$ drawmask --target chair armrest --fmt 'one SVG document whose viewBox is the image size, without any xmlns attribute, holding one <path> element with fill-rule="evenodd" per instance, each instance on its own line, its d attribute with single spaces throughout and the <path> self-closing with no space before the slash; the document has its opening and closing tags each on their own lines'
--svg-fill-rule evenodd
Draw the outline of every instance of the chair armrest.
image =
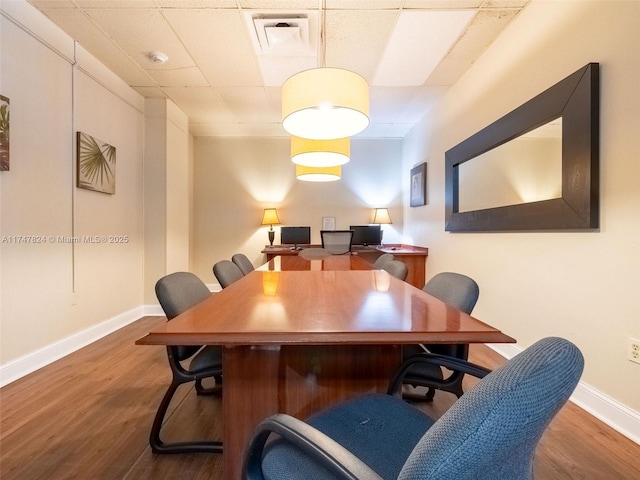
<svg viewBox="0 0 640 480">
<path fill-rule="evenodd" d="M 344 447 L 320 431 L 300 420 L 285 414 L 276 414 L 263 421 L 257 428 L 253 438 L 249 445 L 244 467 L 243 478 L 247 480 L 264 480 L 261 467 L 263 450 L 266 442 L 271 433 L 275 433 L 303 451 L 334 474 L 338 479 L 351 480 L 383 480 L 380 476 L 363 462 Z"/>
<path fill-rule="evenodd" d="M 454 357 L 444 355 L 427 353 L 423 353 L 412 356 L 403 362 L 391 378 L 387 392 L 390 395 L 394 395 L 399 392 L 404 378 L 411 368 L 417 364 L 429 364 L 444 367 L 450 370 L 469 374 L 478 378 L 484 378 L 491 370 L 476 364 Z"/>
</svg>

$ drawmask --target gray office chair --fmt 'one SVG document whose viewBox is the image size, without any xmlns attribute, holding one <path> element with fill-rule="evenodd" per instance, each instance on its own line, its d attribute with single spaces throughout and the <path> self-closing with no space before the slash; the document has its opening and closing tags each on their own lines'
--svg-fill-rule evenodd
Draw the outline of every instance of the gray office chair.
<svg viewBox="0 0 640 480">
<path fill-rule="evenodd" d="M 432 418 L 393 395 L 371 394 L 354 398 L 309 418 L 306 423 L 284 414 L 274 415 L 260 424 L 249 446 L 244 466 L 244 478 L 249 480 L 266 479 L 272 480 L 383 479 L 421 480 L 429 479 L 484 480 L 525 480 L 533 478 L 533 463 L 536 447 L 546 427 L 566 402 L 576 386 L 582 373 L 584 361 L 580 350 L 569 341 L 559 338 L 546 338 L 539 341 L 489 374 L 482 367 L 457 359 L 435 356 L 414 357 L 413 363 L 425 362 L 445 365 L 450 368 L 463 370 L 482 379 L 438 419 Z M 389 389 L 392 394 L 402 381 L 402 374 L 410 364 L 404 363 Z M 264 444 L 273 431 L 274 441 Z"/>
<path fill-rule="evenodd" d="M 197 441 L 173 443 L 169 444 L 162 441 L 160 435 L 163 422 L 172 398 L 179 386 L 188 382 L 195 381 L 197 394 L 221 393 L 222 371 L 222 352 L 221 347 L 213 346 L 167 346 L 167 352 L 169 363 L 172 373 L 172 380 L 160 404 L 153 422 L 149 441 L 153 452 L 162 453 L 222 452 L 222 442 L 216 441 Z M 155 286 L 156 295 L 168 321 L 209 297 L 211 293 L 204 283 L 194 274 L 187 272 L 175 272 L 160 279 Z M 215 378 L 216 384 L 213 388 L 205 389 L 202 385 L 202 378 Z M 190 359 L 188 367 L 182 365 Z"/>
<path fill-rule="evenodd" d="M 354 230 L 321 230 L 322 248 L 327 249 L 332 255 L 346 254 L 350 253 L 351 249 Z"/>
<path fill-rule="evenodd" d="M 227 260 L 222 260 L 213 265 L 213 272 L 216 278 L 223 289 L 227 287 L 238 280 L 240 280 L 244 275 L 243 273 L 237 265 L 231 261 Z"/>
<path fill-rule="evenodd" d="M 395 258 L 393 254 L 386 253 L 379 256 L 374 263 L 374 267 L 377 269 L 382 269 L 382 268 L 387 262 L 391 261 Z"/>
<path fill-rule="evenodd" d="M 443 272 L 436 275 L 424 286 L 423 291 L 470 315 L 479 297 L 479 286 L 474 280 L 467 276 L 451 272 Z M 405 398 L 416 400 L 431 401 L 437 389 L 453 393 L 459 397 L 463 394 L 462 382 L 464 376 L 464 372 L 454 372 L 446 376 L 443 370 L 433 365 L 419 365 L 405 376 L 405 383 L 415 386 L 427 387 L 426 395 L 405 394 Z M 468 356 L 469 344 L 429 344 L 424 346 L 418 345 L 407 345 L 403 347 L 403 356 L 405 360 L 413 355 L 425 353 L 425 349 L 432 353 L 450 356 L 466 360 Z"/>
<path fill-rule="evenodd" d="M 403 262 L 396 260 L 392 260 L 383 264 L 382 269 L 386 271 L 391 275 L 399 279 L 404 281 L 408 274 L 408 270 L 407 266 Z"/>
<path fill-rule="evenodd" d="M 323 248 L 307 248 L 302 250 L 297 254 L 301 257 L 308 260 L 317 260 L 325 258 L 331 256 L 331 252 Z"/>
<path fill-rule="evenodd" d="M 254 267 L 252 263 L 245 255 L 241 253 L 237 253 L 232 256 L 232 261 L 241 271 L 245 275 L 253 271 L 254 271 Z"/>
</svg>

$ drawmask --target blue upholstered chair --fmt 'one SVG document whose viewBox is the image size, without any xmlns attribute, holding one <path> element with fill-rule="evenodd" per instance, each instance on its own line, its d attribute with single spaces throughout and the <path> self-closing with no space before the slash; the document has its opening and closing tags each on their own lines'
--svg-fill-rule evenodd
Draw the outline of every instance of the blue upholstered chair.
<svg viewBox="0 0 640 480">
<path fill-rule="evenodd" d="M 433 355 L 412 358 L 410 362 L 443 362 L 448 368 L 463 369 L 470 374 L 483 378 L 436 421 L 395 396 L 379 394 L 371 394 L 355 398 L 309 418 L 306 423 L 284 414 L 274 415 L 260 424 L 249 446 L 244 468 L 244 479 L 293 480 L 359 479 L 444 480 L 524 480 L 533 478 L 533 460 L 536 447 L 546 427 L 572 393 L 582 373 L 583 357 L 577 347 L 567 340 L 550 337 L 539 341 L 491 373 L 482 368 L 458 359 Z M 402 371 L 391 384 L 390 391 L 394 392 L 402 381 Z M 400 371 L 411 367 L 406 361 Z M 269 436 L 275 437 L 274 441 L 265 443 Z"/>
<path fill-rule="evenodd" d="M 474 280 L 467 276 L 458 273 L 448 272 L 443 272 L 436 275 L 424 285 L 423 291 L 470 315 L 479 298 L 479 286 Z M 415 400 L 432 401 L 436 389 L 453 393 L 459 397 L 463 394 L 462 384 L 464 373 L 460 372 L 445 373 L 441 368 L 435 365 L 422 364 L 417 366 L 405 376 L 405 384 L 427 388 L 426 395 L 414 394 L 405 394 L 405 398 Z M 413 355 L 427 352 L 450 356 L 466 360 L 468 356 L 469 344 L 428 344 L 426 345 L 407 345 L 403 347 L 403 360 Z"/>
<path fill-rule="evenodd" d="M 229 260 L 223 260 L 214 264 L 213 269 L 214 275 L 223 289 L 235 282 L 243 278 L 244 274 L 236 264 Z"/>
<path fill-rule="evenodd" d="M 221 347 L 213 346 L 191 346 L 167 346 L 167 351 L 169 363 L 172 373 L 172 380 L 161 402 L 154 419 L 150 435 L 150 445 L 154 453 L 222 452 L 222 443 L 218 441 L 195 441 L 175 443 L 165 443 L 160 437 L 161 430 L 165 415 L 175 392 L 180 385 L 194 381 L 197 394 L 220 394 L 222 378 L 222 352 Z M 209 297 L 211 293 L 204 283 L 194 274 L 187 272 L 176 272 L 163 277 L 156 283 L 155 288 L 156 295 L 168 321 Z M 202 379 L 213 377 L 217 383 L 212 387 L 208 388 L 203 387 Z"/>
<path fill-rule="evenodd" d="M 247 256 L 241 253 L 237 253 L 232 256 L 232 261 L 241 271 L 245 275 L 251 272 L 255 269 L 252 263 Z"/>
</svg>

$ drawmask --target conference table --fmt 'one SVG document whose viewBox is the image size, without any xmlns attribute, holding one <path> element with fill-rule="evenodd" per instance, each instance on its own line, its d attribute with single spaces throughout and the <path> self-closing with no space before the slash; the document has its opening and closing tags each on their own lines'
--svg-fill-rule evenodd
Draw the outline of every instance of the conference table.
<svg viewBox="0 0 640 480">
<path fill-rule="evenodd" d="M 381 270 L 375 270 L 372 264 L 355 255 L 334 255 L 321 260 L 307 260 L 298 256 L 276 257 L 239 280 L 138 340 L 137 345 L 223 345 L 223 446 L 224 479 L 240 479 L 245 449 L 257 424 L 270 415 L 281 412 L 303 419 L 313 413 L 354 395 L 372 391 L 385 392 L 394 369 L 400 364 L 402 344 L 431 343 L 512 343 L 513 338 Z"/>
</svg>

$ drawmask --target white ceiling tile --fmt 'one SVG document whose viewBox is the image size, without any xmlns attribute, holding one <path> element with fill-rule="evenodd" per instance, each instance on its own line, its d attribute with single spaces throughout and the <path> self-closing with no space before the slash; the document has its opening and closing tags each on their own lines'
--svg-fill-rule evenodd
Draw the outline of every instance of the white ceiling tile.
<svg viewBox="0 0 640 480">
<path fill-rule="evenodd" d="M 189 86 L 196 87 L 208 86 L 208 82 L 200 70 L 195 67 L 186 67 L 188 68 L 176 69 L 161 69 L 147 70 L 148 75 L 152 78 L 162 87 L 166 86 L 183 87 Z"/>
<path fill-rule="evenodd" d="M 236 8 L 237 6 L 236 0 L 156 0 L 159 6 L 165 8 Z"/>
<path fill-rule="evenodd" d="M 358 138 L 402 138 L 413 128 L 414 124 L 370 124 L 364 131 L 353 137 Z"/>
<path fill-rule="evenodd" d="M 404 7 L 406 9 L 458 9 L 479 8 L 486 0 L 405 0 Z"/>
<path fill-rule="evenodd" d="M 327 30 L 326 66 L 348 69 L 360 74 L 371 83 L 379 61 L 394 27 L 398 13 L 394 11 L 364 11 L 341 10 L 327 12 L 326 26 Z"/>
<path fill-rule="evenodd" d="M 185 88 L 169 87 L 163 89 L 173 102 L 181 108 L 190 119 L 190 121 L 198 123 L 215 122 L 226 123 L 235 122 L 237 119 L 233 112 L 227 106 L 215 89 L 207 87 L 193 87 Z"/>
<path fill-rule="evenodd" d="M 257 60 L 247 32 L 247 28 L 240 12 L 235 10 L 169 10 L 164 13 L 175 29 L 184 44 L 190 51 L 211 84 L 215 86 L 262 86 L 262 81 Z"/>
<path fill-rule="evenodd" d="M 314 57 L 257 57 L 265 86 L 282 86 L 285 81 L 291 76 L 302 71 L 313 68 L 318 67 L 318 60 Z"/>
<path fill-rule="evenodd" d="M 281 118 L 281 114 L 280 110 L 274 110 L 270 103 L 265 89 L 261 87 L 219 87 L 217 89 L 222 99 L 231 111 L 237 113 L 239 122 L 241 118 L 246 122 L 254 122 L 258 123 L 263 122 L 280 122 Z"/>
<path fill-rule="evenodd" d="M 326 0 L 326 9 L 363 9 L 374 10 L 383 9 L 399 9 L 402 5 L 404 0 Z"/>
<path fill-rule="evenodd" d="M 147 74 L 136 64 L 85 15 L 82 11 L 77 9 L 71 10 L 52 9 L 46 11 L 47 16 L 58 25 L 73 38 L 78 41 L 87 51 L 97 58 L 106 66 L 114 72 L 130 85 L 150 86 L 154 83 Z"/>
<path fill-rule="evenodd" d="M 58 8 L 73 9 L 77 8 L 73 1 L 69 0 L 28 0 L 28 4 L 29 3 L 33 5 L 42 10 L 47 9 L 56 9 Z"/>
<path fill-rule="evenodd" d="M 403 11 L 373 81 L 373 85 L 382 86 L 407 86 L 423 84 L 440 60 L 444 57 L 476 12 L 472 10 L 442 11 L 413 11 Z"/>
<path fill-rule="evenodd" d="M 473 19 L 466 30 L 444 59 L 440 63 L 426 81 L 425 85 L 451 85 L 464 73 L 518 14 L 518 10 L 481 10 Z"/>
<path fill-rule="evenodd" d="M 158 10 L 146 9 L 129 9 L 125 10 L 107 9 L 90 9 L 85 12 L 120 46 L 130 54 L 134 61 L 142 65 L 150 63 L 148 55 L 152 51 L 161 51 L 168 55 L 169 59 L 165 65 L 166 68 L 177 68 L 194 66 L 193 60 Z"/>
<path fill-rule="evenodd" d="M 284 130 L 280 124 L 250 124 L 198 123 L 191 123 L 189 126 L 190 133 L 194 136 L 238 137 L 286 137 L 290 135 Z"/>
<path fill-rule="evenodd" d="M 269 10 L 271 9 L 276 10 L 291 10 L 314 9 L 320 8 L 321 0 L 239 0 L 239 3 L 242 8 L 252 9 Z"/>
<path fill-rule="evenodd" d="M 82 8 L 104 8 L 119 9 L 126 8 L 124 9 L 141 8 L 153 8 L 156 6 L 154 0 L 75 0 L 75 3 Z"/>
<path fill-rule="evenodd" d="M 163 98 L 167 97 L 164 91 L 159 87 L 132 87 L 145 98 Z"/>
</svg>

